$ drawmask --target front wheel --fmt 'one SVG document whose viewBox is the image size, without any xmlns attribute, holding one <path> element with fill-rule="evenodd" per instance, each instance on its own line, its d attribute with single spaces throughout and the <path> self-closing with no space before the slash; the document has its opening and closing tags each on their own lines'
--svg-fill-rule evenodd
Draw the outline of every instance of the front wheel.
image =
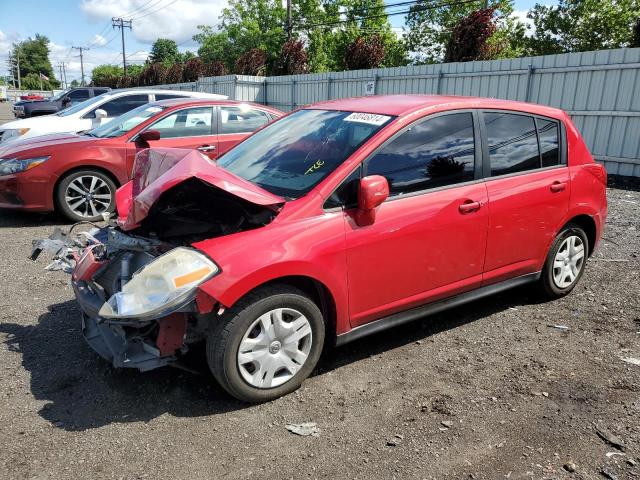
<svg viewBox="0 0 640 480">
<path fill-rule="evenodd" d="M 566 295 L 576 286 L 584 271 L 589 250 L 588 237 L 580 226 L 573 224 L 568 224 L 559 232 L 550 249 L 543 268 L 541 279 L 542 292 L 549 298 L 558 298 Z"/>
<path fill-rule="evenodd" d="M 213 321 L 220 323 L 210 329 L 207 342 L 207 357 L 209 366 L 215 378 L 226 391 L 238 399 L 247 402 L 263 402 L 272 400 L 296 390 L 315 368 L 324 344 L 325 328 L 323 317 L 317 305 L 303 292 L 286 284 L 258 289 L 241 300 L 221 317 Z"/>
<path fill-rule="evenodd" d="M 115 199 L 116 185 L 110 177 L 97 170 L 87 169 L 73 172 L 64 177 L 58 186 L 56 193 L 56 202 L 61 212 L 69 219 L 75 222 L 82 221 L 98 221 L 103 219 L 102 214 L 113 212 L 115 208 Z"/>
</svg>

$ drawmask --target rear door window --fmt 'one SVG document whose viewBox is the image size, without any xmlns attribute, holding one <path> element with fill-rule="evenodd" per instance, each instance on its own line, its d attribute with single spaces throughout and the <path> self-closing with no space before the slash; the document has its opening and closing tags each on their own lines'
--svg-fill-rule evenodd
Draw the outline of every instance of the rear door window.
<svg viewBox="0 0 640 480">
<path fill-rule="evenodd" d="M 414 125 L 384 146 L 368 161 L 367 175 L 382 175 L 388 179 L 391 196 L 403 194 L 474 180 L 475 150 L 473 115 L 469 112 L 442 115 L 431 118 Z"/>
<path fill-rule="evenodd" d="M 484 112 L 484 118 L 488 145 L 491 176 L 495 176 L 521 172 L 540 168 L 540 160 L 535 122 L 533 117 L 525 115 L 497 112 Z"/>
<path fill-rule="evenodd" d="M 79 103 L 83 101 L 88 99 L 90 96 L 89 91 L 85 89 L 81 90 L 75 90 L 69 93 L 68 96 L 72 103 L 73 104 Z"/>
</svg>

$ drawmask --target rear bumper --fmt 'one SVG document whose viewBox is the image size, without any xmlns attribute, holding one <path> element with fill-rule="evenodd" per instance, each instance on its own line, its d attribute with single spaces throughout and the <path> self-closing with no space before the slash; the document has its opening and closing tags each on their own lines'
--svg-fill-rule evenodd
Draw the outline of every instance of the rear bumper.
<svg viewBox="0 0 640 480">
<path fill-rule="evenodd" d="M 29 175 L 29 172 L 19 174 L 0 177 L 0 208 L 15 209 L 34 211 L 53 211 L 52 187 L 53 178 Z"/>
</svg>

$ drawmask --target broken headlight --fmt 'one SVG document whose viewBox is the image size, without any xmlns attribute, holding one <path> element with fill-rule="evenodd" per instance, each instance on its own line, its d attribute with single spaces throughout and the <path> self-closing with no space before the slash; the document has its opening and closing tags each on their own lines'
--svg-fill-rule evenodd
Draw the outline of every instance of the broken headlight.
<svg viewBox="0 0 640 480">
<path fill-rule="evenodd" d="M 42 157 L 37 157 L 25 159 L 0 159 L 0 176 L 18 173 L 31 169 L 47 161 L 51 156 L 40 156 Z"/>
<path fill-rule="evenodd" d="M 110 318 L 134 318 L 163 316 L 179 308 L 193 296 L 197 287 L 202 283 L 217 274 L 219 270 L 218 266 L 206 256 L 190 248 L 179 247 L 157 258 L 133 275 L 132 279 L 123 286 L 120 292 L 115 293 L 102 307 L 99 312 L 99 317 Z"/>
</svg>

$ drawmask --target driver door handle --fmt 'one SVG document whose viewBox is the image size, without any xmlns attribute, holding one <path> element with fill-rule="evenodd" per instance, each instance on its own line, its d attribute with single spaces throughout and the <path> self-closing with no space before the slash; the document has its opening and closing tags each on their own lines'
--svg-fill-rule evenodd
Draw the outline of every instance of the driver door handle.
<svg viewBox="0 0 640 480">
<path fill-rule="evenodd" d="M 566 186 L 566 182 L 565 182 L 556 181 L 551 184 L 550 189 L 553 192 L 559 192 L 565 190 Z"/>
<path fill-rule="evenodd" d="M 216 149 L 216 146 L 214 145 L 203 145 L 199 147 L 196 149 L 202 152 L 207 152 L 212 151 Z"/>
</svg>

